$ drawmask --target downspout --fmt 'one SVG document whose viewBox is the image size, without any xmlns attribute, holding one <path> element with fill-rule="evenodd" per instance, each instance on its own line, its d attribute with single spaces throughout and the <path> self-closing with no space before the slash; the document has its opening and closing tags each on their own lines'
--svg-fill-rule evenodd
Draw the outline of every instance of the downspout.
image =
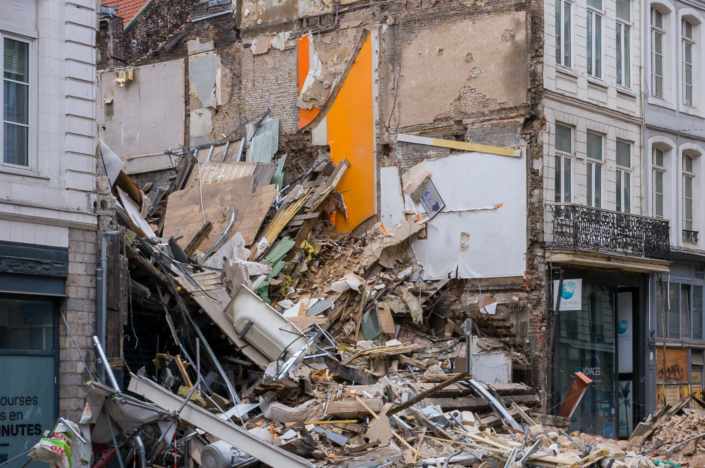
<svg viewBox="0 0 705 468">
<path fill-rule="evenodd" d="M 106 350 L 106 320 L 107 298 L 107 280 L 106 276 L 107 264 L 107 240 L 108 236 L 115 237 L 121 236 L 125 231 L 125 227 L 123 226 L 115 231 L 109 231 L 102 234 L 101 239 L 101 253 L 100 262 L 96 268 L 96 303 L 96 309 L 97 313 L 96 324 L 96 329 L 98 338 L 103 349 Z M 103 382 L 105 380 L 105 367 L 107 361 L 98 366 L 98 373 Z"/>
</svg>

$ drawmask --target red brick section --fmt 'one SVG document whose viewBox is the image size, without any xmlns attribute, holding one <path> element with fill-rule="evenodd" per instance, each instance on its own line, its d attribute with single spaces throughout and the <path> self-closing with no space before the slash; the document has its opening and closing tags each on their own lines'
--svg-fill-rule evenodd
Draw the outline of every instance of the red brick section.
<svg viewBox="0 0 705 468">
<path fill-rule="evenodd" d="M 117 12 L 116 15 L 123 19 L 123 24 L 126 25 L 130 22 L 145 4 L 146 4 L 151 0 L 103 0 L 102 5 L 104 6 L 117 8 Z"/>
</svg>

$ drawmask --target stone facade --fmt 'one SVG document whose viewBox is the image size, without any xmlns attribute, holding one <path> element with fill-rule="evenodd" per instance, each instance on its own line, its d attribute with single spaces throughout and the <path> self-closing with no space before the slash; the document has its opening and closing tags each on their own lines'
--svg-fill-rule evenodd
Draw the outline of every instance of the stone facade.
<svg viewBox="0 0 705 468">
<path fill-rule="evenodd" d="M 61 301 L 60 309 L 71 331 L 70 335 L 62 319 L 60 323 L 60 410 L 63 417 L 71 416 L 75 421 L 80 415 L 82 400 L 86 390 L 85 383 L 90 380 L 89 372 L 95 374 L 95 353 L 92 338 L 96 333 L 96 286 L 95 267 L 99 257 L 96 231 L 69 229 L 69 274 L 66 281 L 67 298 Z"/>
</svg>

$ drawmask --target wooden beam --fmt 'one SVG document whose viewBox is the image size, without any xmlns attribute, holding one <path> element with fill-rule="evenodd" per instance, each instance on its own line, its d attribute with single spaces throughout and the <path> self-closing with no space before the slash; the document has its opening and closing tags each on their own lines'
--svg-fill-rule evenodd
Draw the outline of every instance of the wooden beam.
<svg viewBox="0 0 705 468">
<path fill-rule="evenodd" d="M 397 407 L 393 408 L 389 411 L 388 415 L 391 416 L 405 409 L 410 407 L 436 393 L 442 389 L 446 387 L 459 381 L 467 378 L 467 373 L 462 373 L 453 378 L 449 379 L 444 382 L 439 384 L 428 390 L 419 394 L 415 397 L 408 400 Z"/>
<path fill-rule="evenodd" d="M 211 221 L 209 221 L 203 225 L 203 226 L 193 238 L 189 243 L 184 250 L 187 256 L 191 256 L 200 246 L 207 238 L 213 229 L 213 225 Z"/>
</svg>

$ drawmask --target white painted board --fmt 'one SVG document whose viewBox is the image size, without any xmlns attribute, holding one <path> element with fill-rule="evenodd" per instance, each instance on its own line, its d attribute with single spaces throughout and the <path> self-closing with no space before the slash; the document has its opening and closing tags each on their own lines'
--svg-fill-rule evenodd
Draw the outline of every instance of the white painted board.
<svg viewBox="0 0 705 468">
<path fill-rule="evenodd" d="M 523 276 L 525 271 L 527 206 L 526 187 L 526 157 L 517 158 L 481 153 L 466 153 L 425 161 L 425 168 L 431 172 L 431 178 L 446 207 L 428 222 L 427 239 L 416 239 L 411 243 L 415 258 L 423 268 L 421 275 L 424 279 L 503 277 Z M 401 206 L 393 189 L 392 170 L 380 170 L 381 186 L 381 218 L 391 222 L 401 218 Z M 419 213 L 425 213 L 422 205 L 416 204 L 404 193 L 406 207 Z M 501 208 L 495 208 L 495 204 L 501 204 Z M 465 246 L 461 250 L 461 238 Z"/>
</svg>

